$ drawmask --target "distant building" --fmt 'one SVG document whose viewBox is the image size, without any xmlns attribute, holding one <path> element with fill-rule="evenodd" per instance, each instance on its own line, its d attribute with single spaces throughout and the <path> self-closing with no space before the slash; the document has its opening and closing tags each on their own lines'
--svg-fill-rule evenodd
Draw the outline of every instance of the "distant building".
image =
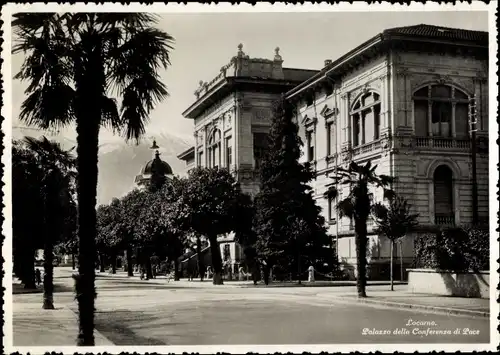
<svg viewBox="0 0 500 355">
<path fill-rule="evenodd" d="M 156 141 L 153 141 L 153 145 L 149 148 L 154 151 L 154 155 L 152 160 L 148 161 L 145 165 L 141 170 L 140 174 L 135 177 L 135 183 L 137 187 L 142 188 L 146 188 L 149 184 L 152 172 L 153 164 L 160 164 L 163 166 L 162 168 L 168 180 L 173 178 L 173 173 L 172 169 L 170 165 L 164 161 L 160 159 L 160 155 L 159 148 L 156 143 Z"/>
<path fill-rule="evenodd" d="M 195 151 L 194 147 L 191 147 L 186 150 L 177 156 L 179 159 L 185 161 L 186 165 L 186 173 L 187 173 L 196 166 L 195 163 Z"/>
<path fill-rule="evenodd" d="M 194 121 L 195 146 L 177 156 L 185 161 L 188 169 L 195 166 L 202 167 L 221 167 L 229 169 L 240 184 L 242 191 L 253 196 L 259 191 L 259 169 L 262 156 L 267 147 L 267 137 L 271 124 L 273 102 L 283 94 L 318 72 L 313 70 L 283 68 L 283 60 L 277 47 L 273 59 L 251 58 L 243 52 L 243 47 L 240 43 L 237 55 L 232 58 L 228 64 L 222 67 L 219 74 L 209 82 L 200 81 L 199 86 L 195 93 L 196 100 L 182 115 Z M 240 247 L 234 243 L 234 235 L 220 236 L 221 251 L 226 263 L 230 263 L 235 270 L 243 254 Z"/>
<path fill-rule="evenodd" d="M 424 231 L 443 226 L 467 225 L 472 222 L 473 210 L 471 121 L 477 120 L 477 183 L 479 219 L 487 223 L 489 218 L 488 163 L 488 70 L 489 40 L 487 32 L 472 31 L 425 25 L 419 25 L 385 30 L 334 61 L 325 61 L 325 66 L 320 72 L 287 93 L 287 98 L 297 105 L 299 132 L 305 144 L 303 160 L 311 162 L 316 172 L 316 177 L 312 184 L 317 201 L 329 226 L 329 233 L 338 238 L 338 254 L 345 267 L 354 267 L 356 257 L 353 224 L 347 217 L 339 220 L 335 201 L 329 201 L 323 197 L 337 166 L 346 167 L 352 161 L 364 164 L 369 161 L 378 166 L 376 173 L 397 177 L 397 181 L 393 187 L 398 194 L 405 197 L 419 216 L 420 229 Z M 390 245 L 387 239 L 375 234 L 373 221 L 369 221 L 370 247 L 370 277 L 387 277 Z M 403 240 L 403 256 L 408 267 L 413 260 L 414 237 L 410 236 Z M 349 193 L 348 186 L 340 186 L 340 199 Z M 381 190 L 373 191 L 375 200 L 382 201 Z"/>
</svg>

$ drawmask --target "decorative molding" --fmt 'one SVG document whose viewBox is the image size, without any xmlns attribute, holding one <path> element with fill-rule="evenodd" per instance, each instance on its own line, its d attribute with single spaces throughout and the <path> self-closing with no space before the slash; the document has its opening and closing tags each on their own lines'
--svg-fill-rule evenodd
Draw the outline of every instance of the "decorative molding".
<svg viewBox="0 0 500 355">
<path fill-rule="evenodd" d="M 334 115 L 338 115 L 339 111 L 337 107 L 335 107 L 331 109 L 327 106 L 329 105 L 325 105 L 321 111 L 320 112 L 320 113 L 323 117 L 328 118 Z"/>
<path fill-rule="evenodd" d="M 351 160 L 352 162 L 353 152 L 350 146 L 348 146 L 341 149 L 341 159 L 343 163 L 349 163 Z"/>
<path fill-rule="evenodd" d="M 305 115 L 301 122 L 302 125 L 307 127 L 308 126 L 315 125 L 317 122 L 317 118 L 315 117 L 312 118 L 307 115 Z"/>
</svg>

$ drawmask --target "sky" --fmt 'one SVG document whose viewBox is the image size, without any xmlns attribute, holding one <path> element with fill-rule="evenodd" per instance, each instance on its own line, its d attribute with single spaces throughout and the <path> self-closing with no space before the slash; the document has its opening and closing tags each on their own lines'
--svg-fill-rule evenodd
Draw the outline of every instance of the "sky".
<svg viewBox="0 0 500 355">
<path fill-rule="evenodd" d="M 166 132 L 192 141 L 193 120 L 183 118 L 182 114 L 195 100 L 194 92 L 197 88 L 200 80 L 211 81 L 238 51 L 238 44 L 243 43 L 243 51 L 251 57 L 273 59 L 275 47 L 280 47 L 280 53 L 284 61 L 283 66 L 288 68 L 321 69 L 326 58 L 334 60 L 365 41 L 388 28 L 426 24 L 484 31 L 488 30 L 488 12 L 441 11 L 437 12 L 330 12 L 305 13 L 301 12 L 259 13 L 193 13 L 161 14 L 157 27 L 165 31 L 175 38 L 174 48 L 171 54 L 171 66 L 161 73 L 161 78 L 168 88 L 170 96 L 156 107 L 151 114 L 146 137 L 150 137 L 159 132 Z M 13 121 L 15 126 L 22 102 L 25 98 L 24 91 L 27 85 L 16 80 L 13 83 Z M 12 56 L 12 74 L 17 73 L 23 60 L 23 54 Z M 100 141 L 111 141 L 121 139 L 104 130 L 100 137 Z M 75 138 L 74 128 L 71 127 L 60 133 L 71 139 Z"/>
</svg>

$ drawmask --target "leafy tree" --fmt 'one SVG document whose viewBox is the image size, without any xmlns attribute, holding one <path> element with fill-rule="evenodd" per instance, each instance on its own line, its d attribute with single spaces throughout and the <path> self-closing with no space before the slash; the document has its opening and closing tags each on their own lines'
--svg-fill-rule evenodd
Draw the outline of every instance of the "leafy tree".
<svg viewBox="0 0 500 355">
<path fill-rule="evenodd" d="M 233 231 L 238 234 L 243 226 L 248 226 L 249 222 L 244 220 L 248 215 L 242 210 L 244 206 L 241 202 L 245 200 L 244 194 L 240 190 L 234 178 L 228 170 L 215 168 L 196 168 L 190 172 L 189 176 L 185 181 L 182 195 L 178 201 L 186 208 L 183 212 L 179 214 L 179 219 L 183 219 L 183 225 L 200 234 L 206 236 L 210 243 L 212 259 L 212 266 L 214 271 L 213 284 L 223 284 L 222 277 L 222 262 L 220 248 L 216 237 Z"/>
<path fill-rule="evenodd" d="M 43 128 L 64 126 L 76 122 L 77 140 L 77 159 L 78 179 L 77 183 L 79 234 L 79 274 L 78 281 L 79 327 L 78 345 L 94 345 L 93 331 L 94 327 L 95 277 L 94 271 L 96 227 L 96 196 L 99 129 L 103 124 L 123 133 L 127 139 L 138 139 L 144 134 L 144 125 L 155 104 L 167 96 L 166 86 L 160 81 L 158 71 L 169 66 L 169 54 L 173 38 L 167 34 L 153 27 L 156 21 L 154 16 L 144 13 L 16 13 L 12 22 L 15 39 L 13 53 L 23 52 L 26 56 L 20 71 L 14 78 L 28 81 L 27 97 L 23 103 L 20 116 L 21 121 Z M 109 96 L 112 92 L 122 100 L 120 110 L 116 100 Z"/>
<path fill-rule="evenodd" d="M 317 205 L 312 195 L 312 190 L 308 183 L 314 178 L 314 173 L 308 163 L 303 164 L 299 162 L 302 142 L 298 134 L 298 126 L 292 121 L 294 114 L 294 109 L 291 104 L 282 99 L 275 104 L 273 122 L 270 133 L 269 150 L 265 156 L 261 167 L 260 191 L 255 198 L 255 213 L 254 226 L 255 234 L 258 236 L 256 246 L 259 256 L 264 259 L 264 280 L 267 285 L 270 271 L 273 265 L 279 265 L 286 270 L 294 265 L 300 277 L 302 268 L 308 264 L 322 264 L 322 254 L 325 246 L 331 246 L 331 238 L 326 234 L 325 219 L 320 215 L 321 209 Z"/>
<path fill-rule="evenodd" d="M 390 199 L 394 196 L 394 192 L 389 188 L 394 179 L 392 177 L 384 175 L 377 175 L 375 171 L 377 167 L 368 162 L 364 165 L 359 165 L 355 162 L 351 162 L 348 168 L 337 167 L 336 175 L 333 177 L 334 183 L 325 193 L 325 197 L 332 199 L 337 198 L 338 194 L 337 188 L 338 184 L 349 187 L 349 194 L 337 204 L 340 218 L 347 217 L 354 221 L 357 265 L 357 289 L 358 297 L 366 297 L 366 268 L 367 262 L 366 258 L 367 252 L 367 221 L 372 211 L 374 205 L 373 194 L 369 188 L 382 188 L 384 192 L 384 198 Z"/>
<path fill-rule="evenodd" d="M 388 207 L 381 203 L 374 204 L 372 210 L 375 217 L 375 221 L 377 225 L 376 232 L 387 237 L 391 241 L 390 262 L 390 269 L 391 291 L 394 290 L 393 281 L 394 246 L 396 242 L 402 238 L 415 227 L 418 225 L 418 214 L 411 214 L 411 207 L 408 203 L 407 200 L 400 196 L 395 196 L 389 200 Z M 403 274 L 403 265 L 401 261 L 401 278 Z"/>
</svg>

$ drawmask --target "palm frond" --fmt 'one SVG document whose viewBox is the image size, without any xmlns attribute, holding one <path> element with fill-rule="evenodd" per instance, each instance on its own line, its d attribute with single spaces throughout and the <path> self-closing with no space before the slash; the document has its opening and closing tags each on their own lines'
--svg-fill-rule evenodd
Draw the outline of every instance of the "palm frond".
<svg viewBox="0 0 500 355">
<path fill-rule="evenodd" d="M 342 200 L 337 204 L 337 208 L 339 212 L 339 216 L 340 218 L 344 217 L 353 218 L 355 213 L 355 209 L 351 199 L 349 197 L 347 198 Z"/>
</svg>

